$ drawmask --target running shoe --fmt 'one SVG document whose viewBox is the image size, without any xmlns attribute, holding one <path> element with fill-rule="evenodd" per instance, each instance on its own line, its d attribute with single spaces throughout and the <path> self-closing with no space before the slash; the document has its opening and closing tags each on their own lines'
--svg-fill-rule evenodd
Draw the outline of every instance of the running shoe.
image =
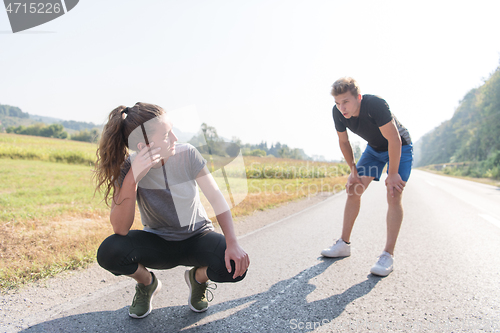
<svg viewBox="0 0 500 333">
<path fill-rule="evenodd" d="M 153 298 L 160 290 L 162 286 L 161 281 L 156 278 L 153 272 L 151 272 L 152 278 L 152 283 L 147 286 L 141 283 L 136 283 L 136 292 L 134 297 L 133 302 L 129 309 L 129 316 L 133 318 L 143 318 L 149 315 L 152 310 L 152 302 Z"/>
<path fill-rule="evenodd" d="M 189 294 L 188 303 L 191 310 L 195 312 L 205 312 L 208 308 L 208 302 L 212 300 L 213 294 L 206 288 L 216 289 L 216 285 L 214 284 L 209 285 L 207 282 L 201 284 L 197 282 L 195 278 L 195 274 L 197 267 L 194 267 L 190 270 L 185 270 L 185 280 L 190 290 Z M 211 294 L 211 299 L 207 299 L 207 292 Z"/>
<path fill-rule="evenodd" d="M 332 246 L 321 251 L 321 255 L 334 258 L 337 257 L 345 257 L 350 256 L 351 253 L 350 244 L 345 243 L 342 239 L 343 238 L 339 238 Z"/>
<path fill-rule="evenodd" d="M 389 275 L 393 270 L 394 257 L 389 253 L 385 251 L 378 257 L 378 260 L 375 265 L 371 268 L 370 272 L 375 275 L 381 276 L 383 277 Z"/>
</svg>

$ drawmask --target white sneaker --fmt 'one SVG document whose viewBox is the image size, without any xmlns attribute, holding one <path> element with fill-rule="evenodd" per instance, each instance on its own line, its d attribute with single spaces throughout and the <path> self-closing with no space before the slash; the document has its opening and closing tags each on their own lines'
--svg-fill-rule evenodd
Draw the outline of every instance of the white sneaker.
<svg viewBox="0 0 500 333">
<path fill-rule="evenodd" d="M 375 275 L 382 276 L 386 276 L 390 274 L 393 270 L 393 266 L 394 260 L 393 256 L 389 253 L 385 251 L 378 257 L 378 260 L 376 264 L 371 268 L 370 272 Z"/>
<path fill-rule="evenodd" d="M 339 238 L 334 245 L 321 251 L 321 255 L 334 258 L 337 257 L 345 257 L 350 256 L 351 253 L 350 244 L 345 243 L 342 239 L 343 238 Z"/>
</svg>

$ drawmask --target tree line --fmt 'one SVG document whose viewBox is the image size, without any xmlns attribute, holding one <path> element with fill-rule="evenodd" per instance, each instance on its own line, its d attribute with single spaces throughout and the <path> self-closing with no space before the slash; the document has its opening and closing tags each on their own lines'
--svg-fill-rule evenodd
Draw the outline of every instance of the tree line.
<svg viewBox="0 0 500 333">
<path fill-rule="evenodd" d="M 41 122 L 36 123 L 28 126 L 10 126 L 5 129 L 6 133 L 11 133 L 36 136 L 57 138 L 62 139 L 69 139 L 77 141 L 90 142 L 97 142 L 100 135 L 100 132 L 93 123 L 81 122 L 71 120 L 69 121 L 62 121 L 59 123 L 47 125 Z M 30 118 L 29 113 L 24 112 L 18 107 L 0 104 L 0 116 L 18 118 Z M 73 129 L 79 131 L 71 136 L 64 129 Z"/>
<path fill-rule="evenodd" d="M 244 144 L 237 137 L 233 137 L 231 141 L 227 142 L 220 138 L 215 128 L 204 123 L 203 122 L 197 134 L 192 137 L 188 142 L 197 148 L 202 153 L 221 156 L 227 156 L 236 157 L 240 152 L 245 156 L 258 156 L 262 157 L 267 156 L 272 156 L 276 157 L 303 160 L 312 159 L 306 155 L 302 149 L 292 148 L 278 142 L 268 147 L 268 143 L 264 141 L 259 144 Z"/>
<path fill-rule="evenodd" d="M 29 118 L 29 114 L 22 111 L 20 108 L 8 105 L 4 105 L 0 104 L 0 115 L 12 117 L 23 118 Z"/>
<path fill-rule="evenodd" d="M 486 176 L 500 179 L 500 65 L 482 85 L 469 91 L 460 102 L 452 118 L 445 122 L 423 137 L 418 143 L 419 156 L 416 165 L 421 166 L 446 163 L 468 162 L 460 174 L 475 176 Z"/>
<path fill-rule="evenodd" d="M 76 140 L 74 141 L 92 142 L 94 143 L 98 141 L 100 134 L 96 128 L 89 130 L 86 129 L 78 132 L 70 136 L 64 129 L 64 126 L 60 124 L 54 124 L 48 125 L 41 123 L 36 123 L 26 127 L 22 125 L 17 127 L 12 126 L 7 128 L 5 132 L 10 133 L 54 138 Z"/>
<path fill-rule="evenodd" d="M 200 128 L 197 134 L 192 137 L 188 142 L 197 148 L 202 154 L 206 154 L 235 157 L 241 152 L 244 156 L 270 156 L 302 160 L 312 159 L 305 154 L 303 149 L 291 148 L 286 145 L 279 142 L 268 147 L 267 141 L 259 144 L 242 144 L 241 140 L 235 137 L 229 142 L 219 137 L 217 130 L 213 127 L 203 123 Z M 100 132 L 97 128 L 81 130 L 75 134 L 69 135 L 62 124 L 54 124 L 48 125 L 41 123 L 36 123 L 30 126 L 11 126 L 6 129 L 7 133 L 66 139 L 87 142 L 97 142 L 100 138 Z"/>
</svg>

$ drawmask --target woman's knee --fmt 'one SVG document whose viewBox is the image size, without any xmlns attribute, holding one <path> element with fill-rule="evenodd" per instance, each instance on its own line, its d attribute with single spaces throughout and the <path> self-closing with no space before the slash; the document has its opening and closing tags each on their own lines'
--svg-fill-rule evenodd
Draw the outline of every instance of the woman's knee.
<svg viewBox="0 0 500 333">
<path fill-rule="evenodd" d="M 101 244 L 97 252 L 97 261 L 101 267 L 108 270 L 114 267 L 116 263 L 121 261 L 121 260 L 125 254 L 124 252 L 127 248 L 127 236 L 123 236 L 114 234 L 105 239 Z"/>
<path fill-rule="evenodd" d="M 233 273 L 228 272 L 225 261 L 225 253 L 227 248 L 225 238 L 223 235 L 212 231 L 206 234 L 200 239 L 198 241 L 197 247 L 199 249 L 198 255 L 202 255 L 203 259 L 200 258 L 200 264 L 208 266 L 207 271 L 208 278 L 212 281 L 217 282 L 237 282 L 242 280 L 246 276 L 246 272 L 241 276 L 233 278 L 235 270 L 235 262 L 230 259 L 231 271 Z"/>
<path fill-rule="evenodd" d="M 222 265 L 213 266 L 209 266 L 207 270 L 207 275 L 211 281 L 224 283 L 229 282 L 238 282 L 242 280 L 246 277 L 247 271 L 246 271 L 240 276 L 234 277 L 235 268 L 235 264 L 233 260 L 230 261 L 231 268 L 231 272 L 228 272 L 224 262 Z"/>
</svg>

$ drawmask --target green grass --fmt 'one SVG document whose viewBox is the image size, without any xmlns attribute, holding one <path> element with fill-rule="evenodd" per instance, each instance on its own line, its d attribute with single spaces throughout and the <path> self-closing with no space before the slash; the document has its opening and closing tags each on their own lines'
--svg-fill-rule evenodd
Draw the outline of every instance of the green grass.
<svg viewBox="0 0 500 333">
<path fill-rule="evenodd" d="M 0 289 L 11 288 L 46 277 L 53 276 L 62 271 L 86 266 L 95 260 L 95 252 L 99 243 L 112 231 L 106 218 L 110 211 L 102 201 L 98 192 L 93 198 L 93 187 L 90 177 L 92 169 L 88 166 L 27 160 L 0 159 Z"/>
<path fill-rule="evenodd" d="M 60 162 L 73 164 L 92 165 L 95 160 L 95 155 L 97 148 L 97 144 L 69 140 L 40 137 L 14 134 L 0 133 L 0 159 L 8 158 L 13 159 L 33 160 L 53 162 Z"/>
<path fill-rule="evenodd" d="M 91 168 L 87 166 L 25 160 L 0 159 L 0 223 L 8 221 L 17 222 L 31 220 L 45 221 L 66 215 L 107 214 L 107 207 L 101 200 L 98 192 L 93 198 L 93 186 L 91 182 Z"/>
</svg>

